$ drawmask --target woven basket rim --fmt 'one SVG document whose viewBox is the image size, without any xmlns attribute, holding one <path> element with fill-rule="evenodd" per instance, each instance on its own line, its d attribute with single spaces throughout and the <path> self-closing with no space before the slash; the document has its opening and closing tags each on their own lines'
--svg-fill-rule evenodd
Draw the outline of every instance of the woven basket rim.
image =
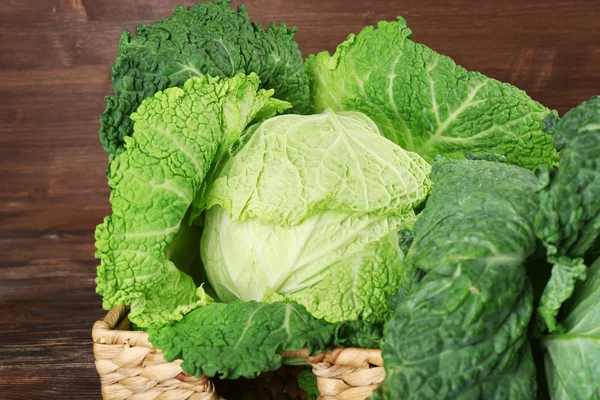
<svg viewBox="0 0 600 400">
<path fill-rule="evenodd" d="M 337 348 L 311 357 L 307 347 L 293 351 L 283 351 L 279 353 L 284 357 L 303 358 L 312 365 L 313 372 L 317 377 L 318 386 L 322 395 L 319 399 L 329 399 L 342 398 L 350 400 L 362 400 L 369 396 L 385 378 L 381 349 L 353 348 Z M 103 318 L 95 322 L 92 329 L 92 335 L 97 366 L 98 362 L 97 352 L 103 352 L 107 347 L 116 346 L 123 348 L 140 347 L 147 349 L 146 352 L 162 354 L 160 350 L 153 347 L 148 338 L 148 333 L 143 331 L 132 331 L 127 315 L 129 311 L 129 306 L 114 306 Z M 207 397 L 198 397 L 198 399 L 219 399 L 209 378 L 205 376 L 198 378 L 193 377 L 180 370 L 181 360 L 175 360 L 171 363 L 163 361 L 179 368 L 180 376 L 186 378 L 182 381 L 176 381 L 180 389 L 187 390 L 201 386 L 202 390 L 197 393 Z M 125 381 L 130 386 L 133 381 L 129 382 L 127 378 L 108 387 L 104 380 L 123 377 L 114 375 L 110 370 L 108 375 L 100 373 L 102 382 L 103 394 L 111 398 L 113 391 L 128 390 L 122 388 Z M 175 380 L 171 379 L 168 384 L 172 384 Z M 129 373 L 130 368 L 125 368 Z M 167 372 L 173 369 L 167 368 Z"/>
<path fill-rule="evenodd" d="M 148 348 L 154 348 L 148 339 L 149 335 L 144 331 L 132 331 L 128 319 L 126 318 L 129 311 L 129 307 L 124 305 L 117 305 L 107 312 L 103 318 L 95 322 L 92 328 L 92 338 L 94 343 L 101 344 L 127 344 L 132 346 Z"/>
</svg>

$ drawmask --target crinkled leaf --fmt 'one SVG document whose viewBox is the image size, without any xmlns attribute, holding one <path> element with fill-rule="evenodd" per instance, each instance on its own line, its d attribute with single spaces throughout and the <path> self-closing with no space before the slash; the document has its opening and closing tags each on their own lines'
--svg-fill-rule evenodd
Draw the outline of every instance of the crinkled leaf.
<svg viewBox="0 0 600 400">
<path fill-rule="evenodd" d="M 566 303 L 562 313 L 562 325 L 564 329 L 563 333 L 550 335 L 544 338 L 543 343 L 546 349 L 545 366 L 549 389 L 553 400 L 585 400 L 599 398 L 600 392 L 600 257 L 587 271 L 588 276 L 586 280 L 578 283 L 571 299 Z"/>
<path fill-rule="evenodd" d="M 336 322 L 361 319 L 376 323 L 384 323 L 391 316 L 391 310 L 387 305 L 388 298 L 396 293 L 398 289 L 410 283 L 411 274 L 402 261 L 404 255 L 396 245 L 397 238 L 394 232 L 376 242 L 367 244 L 364 249 L 349 257 L 343 257 L 338 261 L 326 266 L 321 273 L 319 280 L 311 285 L 304 288 L 296 288 L 285 294 L 285 287 L 279 289 L 284 295 L 274 294 L 271 288 L 262 300 L 266 302 L 282 300 L 294 301 L 306 307 L 315 317 L 324 319 L 330 322 Z M 313 276 L 317 271 L 311 267 L 307 272 Z M 326 242 L 321 238 L 322 249 Z M 312 256 L 314 252 L 307 251 L 307 255 Z"/>
<path fill-rule="evenodd" d="M 308 397 L 307 400 L 317 400 L 320 395 L 317 383 L 317 378 L 315 374 L 309 369 L 304 369 L 298 377 L 298 387 L 306 393 Z"/>
<path fill-rule="evenodd" d="M 452 161 L 440 159 L 434 162 L 432 174 L 434 190 L 415 225 L 415 237 L 407 262 L 429 273 L 408 292 L 384 330 L 383 356 L 387 374 L 386 378 L 374 395 L 374 399 L 397 399 L 514 398 L 530 398 L 535 389 L 535 377 L 529 350 L 523 350 L 532 309 L 532 293 L 523 264 L 535 247 L 534 218 L 538 206 L 535 194 L 536 181 L 530 171 L 501 163 L 473 160 Z M 517 373 L 518 379 L 511 379 Z"/>
<path fill-rule="evenodd" d="M 582 257 L 600 235 L 600 96 L 596 96 L 565 114 L 563 118 L 550 117 L 547 122 L 547 129 L 552 135 L 555 146 L 560 150 L 560 169 L 553 171 L 540 171 L 540 198 L 541 210 L 536 219 L 537 234 L 547 247 L 549 256 Z"/>
<path fill-rule="evenodd" d="M 507 399 L 514 400 L 531 400 L 536 399 L 537 388 L 536 377 L 536 366 L 533 359 L 530 346 L 527 342 L 522 347 L 516 359 L 504 370 L 500 373 L 491 375 L 479 383 L 467 389 L 456 398 L 461 399 L 503 400 Z"/>
<path fill-rule="evenodd" d="M 534 212 L 538 211 L 538 200 L 535 195 L 536 183 L 534 175 L 526 169 L 502 163 L 476 160 L 454 161 L 440 158 L 434 162 L 435 167 L 431 175 L 434 185 L 434 191 L 428 200 L 427 205 L 415 224 L 415 237 L 408 257 L 419 269 L 432 270 L 448 276 L 455 272 L 457 264 L 466 258 L 496 258 L 500 261 L 514 261 L 521 262 L 535 250 L 535 233 L 533 229 Z"/>
<path fill-rule="evenodd" d="M 549 260 L 553 264 L 552 275 L 544 292 L 538 311 L 538 327 L 543 331 L 547 325 L 550 332 L 561 329 L 555 320 L 562 303 L 569 298 L 577 281 L 585 279 L 585 266 L 581 258 L 590 250 L 595 241 L 600 238 L 600 96 L 596 96 L 567 113 L 560 119 L 553 115 L 547 119 L 545 128 L 552 135 L 554 144 L 560 150 L 560 167 L 556 170 L 541 169 L 537 172 L 540 190 L 540 211 L 536 218 L 536 233 L 546 247 Z"/>
<path fill-rule="evenodd" d="M 385 327 L 384 334 L 383 356 L 387 374 L 376 399 L 415 399 L 426 398 L 449 399 L 459 398 L 462 392 L 471 387 L 481 387 L 486 380 L 505 373 L 505 369 L 512 369 L 523 343 L 532 309 L 531 291 L 522 266 L 518 263 L 469 260 L 461 263 L 455 274 L 446 276 L 432 272 L 427 275 L 408 296 Z"/>
<path fill-rule="evenodd" d="M 538 325 L 542 331 L 547 327 L 550 333 L 562 330 L 557 321 L 558 314 L 563 303 L 570 298 L 578 281 L 585 280 L 587 268 L 581 259 L 572 259 L 564 257 L 558 260 L 552 267 L 551 276 L 546 285 L 542 294 L 537 311 Z"/>
<path fill-rule="evenodd" d="M 494 152 L 506 156 L 507 162 L 529 168 L 539 165 L 554 165 L 558 159 L 550 138 L 542 130 L 542 123 L 550 111 L 515 87 L 487 77 L 477 72 L 470 72 L 457 65 L 449 58 L 411 40 L 412 33 L 402 17 L 398 22 L 379 22 L 377 28 L 367 26 L 357 35 L 350 35 L 347 41 L 339 45 L 334 55 L 324 52 L 308 57 L 306 65 L 311 89 L 311 107 L 314 112 L 321 112 L 328 108 L 338 111 L 360 111 L 371 117 L 381 129 L 384 135 L 407 150 L 416 152 L 429 161 L 438 154 L 455 158 L 464 158 L 465 152 L 482 153 Z"/>
<path fill-rule="evenodd" d="M 344 348 L 348 347 L 369 348 L 380 348 L 383 341 L 383 326 L 379 324 L 373 324 L 363 320 L 355 320 L 338 323 L 336 326 L 333 342 L 335 347 L 340 347 Z"/>
<path fill-rule="evenodd" d="M 130 320 L 142 328 L 154 323 L 158 324 L 180 319 L 193 308 L 211 303 L 201 287 L 197 289 L 191 277 L 179 269 L 173 260 L 177 261 L 179 252 L 172 249 L 179 241 L 188 242 L 180 233 L 188 209 L 197 191 L 201 189 L 205 175 L 222 147 L 237 139 L 245 126 L 252 122 L 261 110 L 270 110 L 271 115 L 286 108 L 289 104 L 270 98 L 272 91 L 258 90 L 259 78 L 253 74 L 249 76 L 240 75 L 224 80 L 204 76 L 188 80 L 183 88 L 170 88 L 145 100 L 132 116 L 135 123 L 133 136 L 127 138 L 125 150 L 116 157 L 109 170 L 112 212 L 96 230 L 96 255 L 101 261 L 97 271 L 97 292 L 103 296 L 103 308 L 108 309 L 118 304 L 131 304 Z"/>
<path fill-rule="evenodd" d="M 150 340 L 154 345 L 162 350 L 167 360 L 183 359 L 182 368 L 188 373 L 199 377 L 203 373 L 210 377 L 217 375 L 226 378 L 235 379 L 241 377 L 251 378 L 257 376 L 262 372 L 278 369 L 282 364 L 282 357 L 279 351 L 290 351 L 308 347 L 310 355 L 314 355 L 325 350 L 334 343 L 334 338 L 345 338 L 345 340 L 355 340 L 366 337 L 365 332 L 372 332 L 365 323 L 342 327 L 315 318 L 303 307 L 297 304 L 280 302 L 269 304 L 254 302 L 235 301 L 228 304 L 216 303 L 196 309 L 188 314 L 180 321 L 170 326 L 154 326 L 149 330 Z"/>
<path fill-rule="evenodd" d="M 123 149 L 126 137 L 132 134 L 134 122 L 130 117 L 144 99 L 168 87 L 182 86 L 189 78 L 204 75 L 225 78 L 232 77 L 239 73 L 257 73 L 260 78 L 260 88 L 275 89 L 275 97 L 288 101 L 294 105 L 293 112 L 303 114 L 309 111 L 309 94 L 308 83 L 301 54 L 294 40 L 295 29 L 289 29 L 283 24 L 278 25 L 272 24 L 265 30 L 258 24 L 251 24 L 245 6 L 239 6 L 237 12 L 228 6 L 228 0 L 217 0 L 213 2 L 203 2 L 187 9 L 179 5 L 171 17 L 148 25 L 142 24 L 137 27 L 135 37 L 128 30 L 122 34 L 119 44 L 119 52 L 111 72 L 111 76 L 115 95 L 106 97 L 107 108 L 101 117 L 100 139 L 106 151 L 115 154 Z"/>
</svg>

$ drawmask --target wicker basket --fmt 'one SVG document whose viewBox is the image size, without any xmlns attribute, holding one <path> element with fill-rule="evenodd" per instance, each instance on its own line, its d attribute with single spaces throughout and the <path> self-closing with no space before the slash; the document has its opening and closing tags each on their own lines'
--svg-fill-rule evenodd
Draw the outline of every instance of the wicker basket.
<svg viewBox="0 0 600 400">
<path fill-rule="evenodd" d="M 95 364 L 101 379 L 101 389 L 103 398 L 113 400 L 216 400 L 220 399 L 211 380 L 204 376 L 199 378 L 188 375 L 181 368 L 181 360 L 166 362 L 161 351 L 152 347 L 146 332 L 131 331 L 126 307 L 118 306 L 110 310 L 104 318 L 94 324 L 92 331 Z M 385 373 L 380 349 L 339 348 L 310 358 L 306 349 L 281 354 L 287 357 L 301 357 L 311 363 L 317 379 L 321 400 L 343 399 L 348 400 L 362 400 L 368 397 L 384 379 Z"/>
</svg>

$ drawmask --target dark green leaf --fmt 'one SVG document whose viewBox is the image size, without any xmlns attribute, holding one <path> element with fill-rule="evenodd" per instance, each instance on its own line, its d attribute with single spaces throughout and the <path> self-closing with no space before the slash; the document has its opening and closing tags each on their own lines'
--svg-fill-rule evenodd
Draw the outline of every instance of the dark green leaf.
<svg viewBox="0 0 600 400">
<path fill-rule="evenodd" d="M 332 324 L 314 317 L 301 305 L 291 302 L 279 302 L 268 304 L 253 302 L 235 301 L 227 304 L 214 303 L 190 312 L 179 322 L 167 326 L 155 325 L 149 329 L 150 339 L 154 346 L 162 350 L 167 360 L 183 359 L 182 368 L 189 374 L 198 376 L 203 373 L 210 377 L 215 376 L 231 379 L 256 377 L 262 372 L 277 370 L 282 364 L 281 351 L 290 351 L 308 347 L 310 354 L 314 355 L 335 346 L 354 347 L 379 347 L 382 335 L 382 328 L 363 321 L 352 321 Z"/>
<path fill-rule="evenodd" d="M 295 29 L 289 29 L 283 24 L 278 25 L 272 24 L 264 31 L 259 24 L 251 24 L 245 6 L 240 6 L 237 11 L 228 6 L 228 0 L 217 0 L 213 2 L 200 3 L 188 9 L 178 6 L 171 17 L 148 25 L 142 24 L 138 26 L 134 37 L 128 30 L 123 33 L 119 42 L 119 52 L 111 72 L 114 96 L 106 96 L 106 108 L 101 117 L 100 139 L 106 151 L 115 154 L 123 149 L 124 138 L 132 134 L 133 122 L 129 117 L 138 107 L 143 99 L 169 87 L 180 86 L 188 79 L 195 76 L 208 75 L 223 78 L 232 77 L 238 73 L 257 73 L 261 80 L 261 88 L 275 89 L 274 97 L 291 102 L 294 107 L 292 112 L 303 114 L 309 112 L 309 95 L 308 82 L 303 64 L 302 56 L 294 39 Z"/>
<path fill-rule="evenodd" d="M 539 307 L 537 308 L 538 316 L 538 325 L 542 331 L 548 326 L 549 333 L 562 330 L 557 322 L 556 318 L 563 303 L 570 298 L 575 288 L 577 281 L 585 280 L 587 267 L 583 263 L 581 259 L 571 259 L 564 256 L 556 262 L 552 268 L 551 276 L 542 294 Z"/>
<path fill-rule="evenodd" d="M 317 400 L 320 395 L 319 390 L 317 384 L 317 379 L 310 369 L 304 369 L 300 374 L 298 378 L 298 384 L 299 388 L 307 393 L 308 399 L 306 400 Z"/>
<path fill-rule="evenodd" d="M 560 168 L 549 175 L 543 174 L 543 188 L 540 193 L 540 212 L 536 219 L 536 230 L 539 237 L 547 247 L 549 256 L 567 256 L 573 258 L 582 257 L 600 234 L 600 96 L 596 96 L 565 114 L 559 121 L 553 116 L 548 123 L 548 132 L 553 135 L 553 143 L 560 151 Z"/>
<path fill-rule="evenodd" d="M 526 340 L 526 333 L 532 310 L 532 292 L 523 265 L 527 257 L 534 251 L 536 241 L 533 224 L 538 205 L 535 194 L 536 181 L 531 171 L 497 162 L 473 160 L 450 161 L 437 159 L 432 174 L 434 188 L 427 205 L 415 225 L 415 238 L 407 261 L 428 273 L 408 294 L 386 326 L 383 354 L 387 375 L 373 399 L 487 399 L 491 398 L 528 399 L 535 397 L 535 369 Z"/>
<path fill-rule="evenodd" d="M 295 303 L 280 303 L 265 304 L 252 301 L 248 302 L 236 301 L 228 304 L 216 303 L 196 309 L 185 316 L 180 322 L 167 326 L 157 326 L 149 328 L 150 340 L 154 346 L 162 350 L 167 360 L 183 359 L 182 369 L 192 375 L 199 376 L 203 373 L 210 377 L 218 375 L 224 378 L 235 379 L 239 377 L 252 378 L 263 372 L 277 369 L 282 365 L 282 358 L 278 352 L 296 350 L 306 346 L 313 355 L 326 349 L 331 342 L 336 326 L 317 319 L 307 312 L 305 308 Z"/>
<path fill-rule="evenodd" d="M 380 348 L 383 340 L 383 328 L 381 325 L 377 325 L 361 320 L 357 320 L 353 321 L 348 321 L 337 324 L 334 336 L 334 347 L 348 347 L 371 348 Z"/>
<path fill-rule="evenodd" d="M 585 279 L 586 267 L 582 259 L 600 237 L 600 97 L 596 96 L 568 112 L 561 119 L 551 115 L 545 122 L 544 127 L 553 137 L 553 143 L 560 152 L 560 167 L 556 170 L 543 169 L 537 172 L 540 190 L 540 211 L 536 218 L 536 231 L 538 236 L 546 246 L 549 261 L 555 264 L 552 270 L 552 275 L 544 291 L 538 311 L 539 329 L 543 332 L 547 326 L 550 332 L 561 331 L 556 319 L 561 306 L 572 294 L 577 281 Z"/>
<path fill-rule="evenodd" d="M 600 257 L 587 271 L 588 276 L 586 280 L 577 284 L 573 295 L 563 308 L 562 316 L 563 333 L 550 335 L 544 338 L 543 343 L 546 349 L 545 366 L 549 389 L 553 400 L 583 400 L 600 398 Z"/>
</svg>

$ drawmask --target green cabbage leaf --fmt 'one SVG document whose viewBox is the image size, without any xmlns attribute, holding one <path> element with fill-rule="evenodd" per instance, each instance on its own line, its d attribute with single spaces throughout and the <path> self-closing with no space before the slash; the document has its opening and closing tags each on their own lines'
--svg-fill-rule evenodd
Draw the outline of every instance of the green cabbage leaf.
<svg viewBox="0 0 600 400">
<path fill-rule="evenodd" d="M 527 328 L 532 312 L 532 292 L 523 264 L 535 248 L 534 218 L 538 208 L 535 177 L 529 170 L 492 161 L 474 160 L 452 160 L 439 158 L 434 161 L 432 175 L 434 186 L 432 193 L 414 228 L 414 239 L 406 261 L 427 274 L 406 293 L 384 329 L 383 355 L 387 376 L 374 395 L 373 399 L 465 399 L 492 398 L 533 399 L 536 391 L 535 368 L 526 336 Z"/>
<path fill-rule="evenodd" d="M 309 56 L 306 63 L 310 86 L 312 111 L 318 113 L 330 108 L 336 111 L 360 111 L 373 118 L 384 135 L 408 151 L 416 152 L 429 161 L 439 154 L 447 157 L 463 158 L 467 151 L 475 154 L 492 152 L 506 156 L 507 162 L 532 169 L 539 165 L 555 165 L 558 159 L 550 137 L 542 131 L 542 123 L 550 111 L 515 87 L 467 70 L 455 64 L 453 60 L 411 40 L 412 33 L 402 17 L 396 22 L 380 21 L 377 27 L 367 26 L 357 35 L 351 34 L 345 42 L 339 45 L 334 55 L 324 52 Z"/>
<path fill-rule="evenodd" d="M 272 24 L 266 29 L 255 23 L 251 23 L 246 9 L 242 4 L 236 11 L 228 6 L 231 0 L 217 0 L 199 3 L 187 9 L 179 5 L 171 17 L 148 25 L 142 24 L 137 27 L 135 37 L 128 30 L 123 33 L 119 42 L 119 52 L 111 71 L 114 96 L 106 96 L 106 109 L 101 116 L 100 129 L 100 139 L 106 151 L 114 155 L 123 150 L 125 138 L 133 133 L 134 120 L 130 118 L 144 99 L 170 87 L 181 87 L 189 78 L 206 75 L 228 79 L 240 73 L 249 74 L 254 71 L 260 78 L 260 88 L 274 89 L 274 97 L 290 102 L 293 106 L 292 112 L 303 114 L 309 112 L 309 88 L 301 54 L 294 39 L 295 29 L 289 29 L 283 24 Z"/>
<path fill-rule="evenodd" d="M 587 269 L 585 261 L 597 256 L 594 244 L 600 239 L 600 97 L 596 96 L 567 113 L 561 118 L 552 117 L 547 120 L 546 127 L 560 153 L 560 168 L 556 170 L 540 169 L 539 173 L 541 209 L 536 219 L 536 229 L 539 237 L 546 246 L 548 259 L 553 265 L 550 279 L 544 289 L 538 309 L 538 331 L 544 332 L 547 328 L 548 333 L 542 340 L 545 351 L 545 368 L 549 392 L 553 400 L 580 399 L 592 399 L 600 397 L 600 258 Z"/>
<path fill-rule="evenodd" d="M 197 193 L 201 191 L 205 177 L 217 157 L 236 141 L 244 128 L 258 118 L 267 118 L 289 107 L 288 103 L 271 98 L 272 91 L 259 90 L 259 77 L 254 74 L 247 76 L 241 74 L 226 80 L 204 76 L 189 79 L 182 88 L 166 89 L 145 100 L 130 118 L 135 122 L 133 135 L 125 139 L 125 148 L 112 162 L 108 173 L 110 186 L 114 188 L 110 196 L 112 211 L 96 229 L 96 256 L 102 261 L 97 270 L 97 292 L 103 296 L 103 308 L 108 309 L 119 304 L 128 304 L 132 307 L 128 318 L 140 328 L 179 320 L 192 309 L 213 302 L 201 286 L 197 287 L 191 275 L 200 268 L 197 247 L 199 242 L 186 218 L 187 212 Z"/>
<path fill-rule="evenodd" d="M 182 369 L 192 375 L 200 377 L 203 373 L 210 377 L 217 376 L 230 379 L 244 378 L 253 378 L 264 372 L 278 369 L 285 361 L 280 351 L 294 351 L 307 346 L 310 355 L 315 355 L 335 346 L 357 346 L 376 347 L 381 338 L 381 328 L 364 321 L 354 321 L 332 324 L 313 316 L 301 305 L 291 302 L 278 302 L 267 304 L 251 301 L 236 300 L 227 304 L 215 303 L 193 310 L 180 321 L 166 325 L 152 325 L 149 330 L 149 340 L 161 350 L 167 360 L 183 359 Z"/>
<path fill-rule="evenodd" d="M 557 332 L 544 337 L 543 344 L 546 351 L 544 363 L 549 390 L 553 400 L 581 400 L 594 399 L 600 396 L 600 258 L 587 271 L 587 280 L 577 283 L 573 296 L 565 305 L 561 311 L 561 332 Z"/>
<path fill-rule="evenodd" d="M 546 123 L 546 130 L 552 135 L 554 144 L 560 152 L 560 167 L 556 171 L 541 167 L 537 172 L 540 189 L 540 211 L 536 218 L 536 233 L 546 247 L 549 262 L 554 264 L 551 277 L 542 295 L 541 302 L 538 308 L 538 325 L 542 330 L 546 327 L 552 332 L 562 330 L 556 319 L 562 304 L 571 296 L 578 281 L 586 279 L 586 266 L 583 258 L 600 236 L 600 96 L 596 96 L 567 113 L 560 119 L 554 116 L 549 117 Z"/>
</svg>

